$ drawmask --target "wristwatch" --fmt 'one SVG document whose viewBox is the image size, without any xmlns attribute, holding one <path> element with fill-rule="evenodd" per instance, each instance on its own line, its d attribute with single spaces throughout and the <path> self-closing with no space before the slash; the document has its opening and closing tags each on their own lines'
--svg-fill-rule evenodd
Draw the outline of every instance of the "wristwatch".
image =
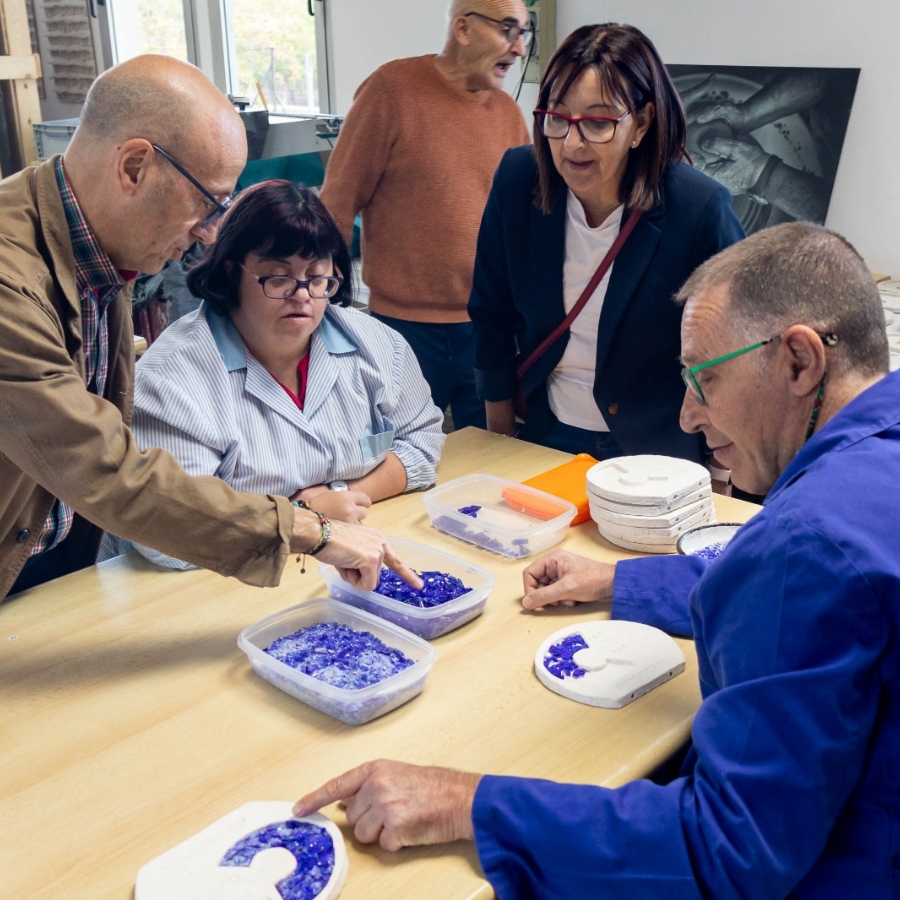
<svg viewBox="0 0 900 900">
<path fill-rule="evenodd" d="M 328 483 L 328 489 L 334 491 L 345 491 L 349 490 L 349 484 L 344 480 L 339 479 Z"/>
</svg>

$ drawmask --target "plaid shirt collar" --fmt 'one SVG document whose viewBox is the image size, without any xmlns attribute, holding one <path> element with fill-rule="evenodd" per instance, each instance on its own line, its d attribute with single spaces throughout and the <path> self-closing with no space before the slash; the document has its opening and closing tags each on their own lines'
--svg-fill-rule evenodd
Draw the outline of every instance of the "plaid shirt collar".
<svg viewBox="0 0 900 900">
<path fill-rule="evenodd" d="M 125 279 L 99 245 L 83 215 L 64 171 L 63 158 L 59 157 L 54 165 L 58 186 L 62 200 L 71 237 L 76 265 L 76 285 L 80 296 L 88 290 L 94 291 L 99 301 L 101 312 L 125 283 Z"/>
</svg>

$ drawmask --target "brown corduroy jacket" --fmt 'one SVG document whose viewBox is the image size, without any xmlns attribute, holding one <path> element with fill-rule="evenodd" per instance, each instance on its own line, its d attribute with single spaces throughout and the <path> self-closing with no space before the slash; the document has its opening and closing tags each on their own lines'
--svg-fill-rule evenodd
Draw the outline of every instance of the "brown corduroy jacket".
<svg viewBox="0 0 900 900">
<path fill-rule="evenodd" d="M 287 558 L 294 513 L 288 498 L 236 493 L 216 477 L 189 477 L 170 454 L 156 448 L 140 452 L 128 427 L 132 416 L 134 352 L 129 291 L 123 290 L 109 305 L 109 370 L 104 398 L 90 393 L 85 386 L 81 309 L 75 279 L 75 260 L 65 214 L 51 160 L 0 181 L 0 600 L 6 595 L 24 565 L 56 497 L 97 527 L 97 541 L 103 529 L 223 574 L 260 586 L 276 586 Z"/>
</svg>

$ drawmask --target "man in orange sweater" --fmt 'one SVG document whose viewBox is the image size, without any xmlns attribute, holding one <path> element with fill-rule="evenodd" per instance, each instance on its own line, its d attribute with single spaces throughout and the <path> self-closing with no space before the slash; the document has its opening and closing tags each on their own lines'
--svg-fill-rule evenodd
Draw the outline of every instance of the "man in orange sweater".
<svg viewBox="0 0 900 900">
<path fill-rule="evenodd" d="M 502 89 L 507 70 L 524 54 L 531 34 L 528 15 L 522 0 L 452 0 L 447 41 L 440 54 L 392 61 L 377 69 L 358 89 L 331 157 L 321 195 L 348 239 L 356 214 L 363 211 L 363 279 L 369 288 L 371 313 L 401 333 L 413 347 L 438 408 L 451 408 L 454 425 L 485 427 L 484 404 L 475 396 L 472 327 L 467 312 L 478 230 L 495 169 L 506 149 L 529 142 L 529 135 L 517 104 Z"/>
</svg>

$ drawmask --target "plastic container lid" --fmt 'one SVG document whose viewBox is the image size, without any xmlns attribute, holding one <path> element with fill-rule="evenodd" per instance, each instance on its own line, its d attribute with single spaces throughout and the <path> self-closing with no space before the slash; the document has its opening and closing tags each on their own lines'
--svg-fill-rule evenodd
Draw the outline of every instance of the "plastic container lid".
<svg viewBox="0 0 900 900">
<path fill-rule="evenodd" d="M 419 572 L 438 571 L 458 578 L 471 590 L 455 599 L 431 608 L 422 608 L 370 591 L 361 590 L 343 580 L 333 566 L 322 563 L 319 568 L 319 574 L 327 584 L 332 597 L 378 616 L 427 640 L 435 638 L 458 627 L 480 615 L 497 580 L 490 572 L 451 555 L 398 537 L 387 537 L 388 542 L 405 564 Z"/>
<path fill-rule="evenodd" d="M 299 869 L 303 872 L 302 830 L 297 823 L 305 823 L 326 830 L 331 839 L 334 851 L 334 864 L 329 879 L 315 896 L 315 900 L 336 900 L 345 884 L 349 866 L 343 835 L 331 820 L 318 813 L 299 819 L 292 816 L 292 804 L 285 802 L 253 802 L 245 804 L 143 866 L 137 874 L 134 895 L 135 900 L 255 900 L 269 900 L 274 897 L 292 900 L 302 894 L 280 884 Z M 241 846 L 249 838 L 250 848 Z"/>
<path fill-rule="evenodd" d="M 609 459 L 594 466 L 587 472 L 587 485 L 589 494 L 605 500 L 637 506 L 656 506 L 674 504 L 710 484 L 710 475 L 708 470 L 699 464 L 677 458 L 655 455 L 640 455 Z"/>
<path fill-rule="evenodd" d="M 348 724 L 362 724 L 400 706 L 422 691 L 430 668 L 437 657 L 437 651 L 424 640 L 370 613 L 331 599 L 314 599 L 276 613 L 244 629 L 238 639 L 238 646 L 246 653 L 253 668 L 261 677 L 297 699 Z M 350 690 L 327 684 L 283 663 L 264 651 L 274 640 L 308 626 L 326 622 L 346 625 L 355 630 L 369 632 L 389 646 L 398 649 L 414 661 L 412 666 L 378 683 L 359 690 Z"/>
<path fill-rule="evenodd" d="M 485 474 L 474 474 L 444 483 L 423 494 L 422 499 L 434 528 L 493 552 L 513 558 L 521 558 L 541 551 L 561 541 L 576 513 L 575 504 L 523 485 Z M 472 515 L 461 512 L 462 508 L 468 510 Z"/>
<path fill-rule="evenodd" d="M 643 624 L 622 620 L 585 622 L 565 627 L 544 640 L 535 654 L 534 667 L 537 677 L 546 687 L 562 696 L 591 706 L 621 708 L 685 670 L 685 657 L 673 639 L 660 630 Z"/>
</svg>

